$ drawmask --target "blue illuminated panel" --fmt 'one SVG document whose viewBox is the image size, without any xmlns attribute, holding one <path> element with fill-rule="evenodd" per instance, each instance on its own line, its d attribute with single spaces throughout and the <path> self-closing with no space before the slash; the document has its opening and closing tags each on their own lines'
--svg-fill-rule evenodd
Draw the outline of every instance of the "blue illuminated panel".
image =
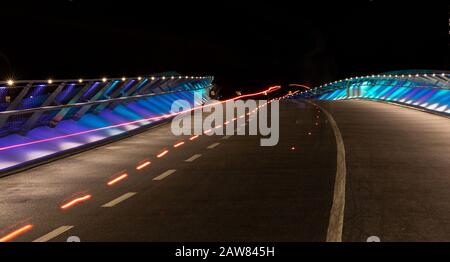
<svg viewBox="0 0 450 262">
<path fill-rule="evenodd" d="M 384 101 L 408 105 L 439 113 L 450 114 L 450 89 L 437 88 L 433 86 L 422 85 L 418 86 L 418 84 L 414 82 L 402 81 L 393 81 L 389 82 L 384 80 L 371 81 L 364 81 L 351 84 L 346 88 L 327 91 L 326 89 L 322 90 L 322 94 L 316 96 L 315 98 L 319 100 L 331 100 L 354 99 L 366 99 Z"/>
</svg>

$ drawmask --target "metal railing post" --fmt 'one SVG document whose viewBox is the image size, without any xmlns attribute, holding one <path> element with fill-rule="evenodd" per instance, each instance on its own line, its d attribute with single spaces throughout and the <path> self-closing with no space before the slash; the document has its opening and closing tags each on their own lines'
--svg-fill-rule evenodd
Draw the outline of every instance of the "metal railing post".
<svg viewBox="0 0 450 262">
<path fill-rule="evenodd" d="M 42 111 L 37 111 L 39 112 L 34 112 L 30 118 L 26 121 L 20 133 L 20 134 L 24 135 L 35 126 L 36 123 L 44 112 Z M 43 107 L 51 105 L 54 101 L 56 97 L 62 90 L 66 85 L 66 82 L 62 82 L 52 93 L 41 105 L 41 107 Z"/>
<path fill-rule="evenodd" d="M 72 104 L 77 103 L 84 93 L 96 83 L 94 82 L 89 82 L 83 86 L 80 90 L 80 91 L 75 94 L 70 100 L 67 104 Z M 72 108 L 63 108 L 56 114 L 50 122 L 49 126 L 52 127 L 56 127 L 56 126 L 65 116 L 71 109 Z"/>
<path fill-rule="evenodd" d="M 29 91 L 33 84 L 33 82 L 29 82 L 21 91 L 19 94 L 7 108 L 5 111 L 8 111 L 15 110 L 20 103 L 22 102 L 22 100 Z M 6 115 L 4 116 L 0 116 L 0 128 L 2 128 L 5 124 L 10 116 Z"/>
<path fill-rule="evenodd" d="M 114 82 L 115 81 L 110 81 L 110 82 L 104 85 L 90 100 L 91 101 L 95 101 L 99 99 L 108 89 Z M 76 112 L 73 118 L 74 120 L 78 120 L 94 105 L 88 105 L 84 106 L 79 110 Z"/>
</svg>

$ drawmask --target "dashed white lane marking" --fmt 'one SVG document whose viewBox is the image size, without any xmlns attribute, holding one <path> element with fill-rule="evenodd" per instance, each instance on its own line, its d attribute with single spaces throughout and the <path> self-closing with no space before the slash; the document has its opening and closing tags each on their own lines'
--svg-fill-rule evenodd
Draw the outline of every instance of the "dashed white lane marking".
<svg viewBox="0 0 450 262">
<path fill-rule="evenodd" d="M 192 162 L 201 157 L 203 155 L 199 154 L 196 154 L 194 155 L 189 158 L 184 161 L 186 162 Z"/>
<path fill-rule="evenodd" d="M 229 139 L 231 136 L 229 135 L 222 137 L 223 140 Z"/>
<path fill-rule="evenodd" d="M 218 146 L 220 143 L 214 143 L 210 145 L 206 148 L 208 149 L 212 149 Z"/>
<path fill-rule="evenodd" d="M 75 226 L 62 226 L 58 228 L 39 238 L 34 240 L 33 242 L 46 242 L 56 237 L 73 228 Z"/>
<path fill-rule="evenodd" d="M 154 178 L 153 179 L 153 180 L 158 181 L 159 181 L 176 172 L 176 170 L 175 169 L 171 169 L 169 170 L 168 170 L 158 176 Z"/>
<path fill-rule="evenodd" d="M 107 203 L 101 206 L 107 208 L 112 207 L 135 195 L 136 194 L 138 194 L 135 192 L 128 192 L 130 193 L 125 193 L 125 194 Z"/>
<path fill-rule="evenodd" d="M 334 187 L 333 200 L 330 215 L 327 233 L 326 242 L 342 242 L 342 237 L 344 218 L 345 201 L 346 181 L 346 170 L 345 149 L 344 144 L 341 133 L 333 117 L 328 111 L 314 103 L 306 101 L 320 108 L 327 118 L 333 130 L 335 136 L 337 149 L 337 158 L 336 175 Z"/>
</svg>

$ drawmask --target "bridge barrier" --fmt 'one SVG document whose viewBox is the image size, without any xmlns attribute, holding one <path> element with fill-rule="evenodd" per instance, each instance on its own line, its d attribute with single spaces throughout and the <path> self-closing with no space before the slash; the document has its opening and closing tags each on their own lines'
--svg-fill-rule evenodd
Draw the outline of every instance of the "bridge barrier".
<svg viewBox="0 0 450 262">
<path fill-rule="evenodd" d="M 186 100 L 193 106 L 204 102 L 209 99 L 209 90 L 212 86 L 213 76 L 199 77 L 172 75 L 161 75 L 129 78 L 95 79 L 85 79 L 13 81 L 0 82 L 0 176 L 44 160 L 49 159 L 113 139 L 162 122 L 165 118 L 155 118 L 170 113 L 173 102 L 180 99 Z"/>
<path fill-rule="evenodd" d="M 381 101 L 405 105 L 446 116 L 450 116 L 450 76 L 449 72 L 443 71 L 424 71 L 411 70 L 407 71 L 398 71 L 390 72 L 378 75 L 355 77 L 348 78 L 344 80 L 340 80 L 325 84 L 300 93 L 296 96 L 320 100 L 332 100 L 363 99 Z"/>
</svg>

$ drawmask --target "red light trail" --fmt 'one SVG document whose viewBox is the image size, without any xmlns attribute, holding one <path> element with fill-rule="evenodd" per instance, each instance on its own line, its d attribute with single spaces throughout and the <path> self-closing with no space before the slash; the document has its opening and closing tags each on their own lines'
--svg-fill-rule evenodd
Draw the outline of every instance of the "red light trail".
<svg viewBox="0 0 450 262">
<path fill-rule="evenodd" d="M 237 96 L 237 97 L 222 101 L 220 101 L 207 105 L 196 107 L 186 110 L 175 113 L 168 114 L 160 116 L 147 118 L 133 121 L 124 123 L 107 126 L 88 130 L 49 138 L 38 140 L 18 144 L 2 147 L 0 148 L 0 152 L 1 151 L 32 145 L 67 138 L 87 134 L 113 128 L 116 128 L 128 125 L 155 120 L 158 120 L 171 117 L 203 108 L 215 105 L 220 104 L 239 99 L 247 97 L 254 96 L 275 91 L 281 88 L 281 86 L 273 86 L 267 89 L 267 90 L 255 93 Z"/>
</svg>

